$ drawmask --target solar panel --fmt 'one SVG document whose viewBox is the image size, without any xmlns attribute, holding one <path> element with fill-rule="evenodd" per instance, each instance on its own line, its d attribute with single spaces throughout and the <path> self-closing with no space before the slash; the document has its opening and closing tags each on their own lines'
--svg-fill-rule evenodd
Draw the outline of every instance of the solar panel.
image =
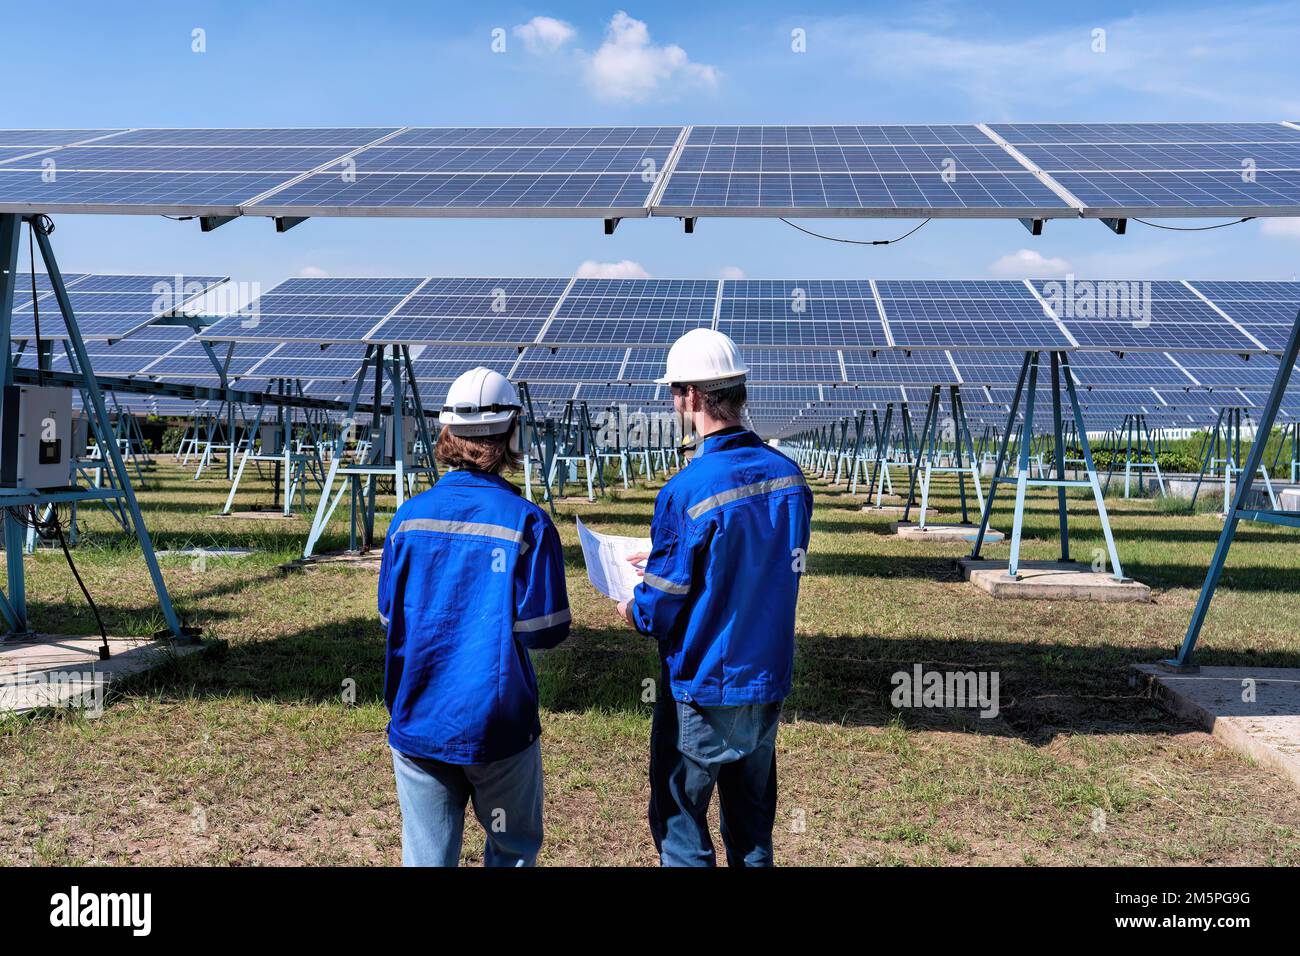
<svg viewBox="0 0 1300 956">
<path fill-rule="evenodd" d="M 1242 123 L 1238 124 L 994 124 L 990 128 L 1088 208 L 1087 216 L 1283 214 L 1287 210 L 1300 210 L 1300 130 L 1277 123 Z"/>
<path fill-rule="evenodd" d="M 1300 212 L 1300 127 L 1279 123 L 1012 124 L 974 125 L 709 126 L 482 128 L 166 129 L 0 130 L 0 211 L 165 214 L 216 216 L 582 216 L 624 218 L 650 215 L 1045 217 L 1163 215 L 1294 215 Z"/>
<path fill-rule="evenodd" d="M 120 339 L 170 314 L 182 312 L 188 304 L 198 300 L 211 289 L 225 282 L 226 277 L 174 275 L 99 275 L 75 274 L 65 284 L 80 333 L 85 341 Z M 37 299 L 30 298 L 31 273 L 16 275 L 16 292 L 10 332 L 11 340 L 34 339 L 38 317 L 42 339 L 67 339 L 67 330 L 58 301 L 47 278 L 38 275 Z"/>
<path fill-rule="evenodd" d="M 1070 355 L 1069 364 L 1077 382 L 1083 387 L 1160 387 L 1185 388 L 1195 384 L 1185 372 L 1161 353 L 1132 353 L 1120 356 L 1110 352 L 1080 352 Z"/>
<path fill-rule="evenodd" d="M 681 131 L 674 127 L 581 129 L 450 130 L 387 127 L 315 129 L 164 129 L 0 132 L 0 211 L 168 213 L 228 216 L 247 211 L 263 215 L 479 215 L 644 216 L 651 193 Z"/>
<path fill-rule="evenodd" d="M 621 348 L 573 349 L 560 349 L 554 350 L 534 347 L 526 350 L 514 370 L 513 377 L 518 380 L 527 381 L 598 383 L 608 383 L 619 379 L 626 350 Z"/>
<path fill-rule="evenodd" d="M 1034 299 L 952 299 L 883 299 L 886 322 L 894 345 L 899 348 L 1020 349 L 1069 349 L 1073 344 Z"/>
<path fill-rule="evenodd" d="M 836 350 L 824 349 L 802 349 L 793 351 L 755 350 L 744 358 L 749 371 L 747 380 L 752 383 L 808 383 L 812 384 L 837 383 L 844 381 L 839 354 Z"/>
<path fill-rule="evenodd" d="M 880 352 L 874 356 L 865 352 L 852 353 L 845 351 L 844 358 L 847 381 L 851 383 L 882 385 L 903 385 L 908 384 L 931 385 L 956 384 L 958 380 L 945 354 L 937 352 L 924 352 L 905 357 L 896 353 Z"/>
<path fill-rule="evenodd" d="M 1276 378 L 1279 362 L 1272 356 L 1255 356 L 1248 360 L 1239 356 L 1195 353 L 1170 353 L 1169 358 L 1184 370 L 1187 375 L 1199 385 L 1208 388 L 1247 387 L 1268 388 Z"/>
</svg>

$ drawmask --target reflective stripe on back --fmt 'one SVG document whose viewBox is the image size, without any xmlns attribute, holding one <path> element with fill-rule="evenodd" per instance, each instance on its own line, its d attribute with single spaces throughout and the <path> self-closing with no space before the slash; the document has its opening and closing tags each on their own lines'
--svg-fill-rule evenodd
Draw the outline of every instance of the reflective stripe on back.
<svg viewBox="0 0 1300 956">
<path fill-rule="evenodd" d="M 689 593 L 690 588 L 688 584 L 686 585 L 678 584 L 647 571 L 643 576 L 643 580 L 645 584 L 656 589 L 670 594 L 681 595 Z"/>
<path fill-rule="evenodd" d="M 567 607 L 550 614 L 514 622 L 512 630 L 516 633 L 523 632 L 531 632 L 545 629 L 571 621 L 571 611 Z"/>
<path fill-rule="evenodd" d="M 395 533 L 402 533 L 410 531 L 428 531 L 471 536 L 491 537 L 520 544 L 524 552 L 529 548 L 522 531 L 488 523 L 427 518 L 404 519 L 398 526 Z"/>
<path fill-rule="evenodd" d="M 709 497 L 689 508 L 686 512 L 691 519 L 697 519 L 703 514 L 719 506 L 750 497 L 754 497 L 789 488 L 805 486 L 806 482 L 801 473 L 778 478 L 770 479 L 731 489 Z"/>
</svg>

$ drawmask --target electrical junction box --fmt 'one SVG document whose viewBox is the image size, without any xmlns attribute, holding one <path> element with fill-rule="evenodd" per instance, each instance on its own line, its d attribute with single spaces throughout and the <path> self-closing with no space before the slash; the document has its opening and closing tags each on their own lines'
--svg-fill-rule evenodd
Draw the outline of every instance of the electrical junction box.
<svg viewBox="0 0 1300 956">
<path fill-rule="evenodd" d="M 413 415 L 404 415 L 402 419 L 404 444 L 404 459 L 409 465 L 410 459 L 410 453 L 418 437 L 418 422 Z M 395 458 L 394 436 L 395 432 L 393 419 L 389 417 L 385 431 L 385 454 L 391 460 Z"/>
<path fill-rule="evenodd" d="M 259 432 L 260 444 L 259 455 L 276 455 L 284 453 L 281 441 L 281 428 L 278 424 L 265 422 L 260 425 Z"/>
<path fill-rule="evenodd" d="M 68 487 L 70 482 L 69 458 L 72 448 L 72 392 L 69 388 L 11 385 L 4 387 L 0 404 L 0 487 L 7 489 L 39 490 Z"/>
</svg>

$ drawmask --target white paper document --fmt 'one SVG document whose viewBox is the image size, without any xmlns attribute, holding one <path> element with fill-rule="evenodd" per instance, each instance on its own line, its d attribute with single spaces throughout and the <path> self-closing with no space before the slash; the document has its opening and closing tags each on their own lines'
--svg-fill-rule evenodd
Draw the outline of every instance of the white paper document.
<svg viewBox="0 0 1300 956">
<path fill-rule="evenodd" d="M 591 583 L 601 593 L 620 602 L 631 598 L 633 590 L 642 580 L 636 568 L 627 559 L 630 555 L 650 552 L 652 539 L 603 534 L 589 530 L 578 517 L 576 520 L 579 538 Z"/>
</svg>

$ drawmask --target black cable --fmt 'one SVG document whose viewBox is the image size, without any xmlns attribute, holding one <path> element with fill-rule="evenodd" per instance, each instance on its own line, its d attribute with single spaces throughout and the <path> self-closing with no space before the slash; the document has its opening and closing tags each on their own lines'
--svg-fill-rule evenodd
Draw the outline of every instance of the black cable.
<svg viewBox="0 0 1300 956">
<path fill-rule="evenodd" d="M 100 660 L 108 660 L 111 656 L 106 629 L 98 608 L 76 567 L 67 544 L 57 506 L 50 504 L 50 518 L 44 519 L 40 518 L 35 505 L 19 506 L 11 506 L 6 510 L 21 526 L 32 529 L 47 536 L 52 532 L 57 538 L 67 563 L 95 618 L 101 637 Z"/>
<path fill-rule="evenodd" d="M 1129 217 L 1134 221 L 1150 227 L 1172 231 L 1206 231 L 1241 224 L 1250 221 L 1256 217 L 1248 216 L 1233 221 L 1198 227 L 1179 227 L 1160 224 L 1133 217 Z"/>
<path fill-rule="evenodd" d="M 886 245 L 898 242 L 909 237 L 931 221 L 931 217 L 926 219 L 908 232 L 895 238 L 886 240 L 857 240 L 824 235 L 802 227 L 791 221 L 782 217 L 777 217 L 784 223 L 806 234 L 820 239 L 847 244 L 877 246 Z"/>
</svg>

